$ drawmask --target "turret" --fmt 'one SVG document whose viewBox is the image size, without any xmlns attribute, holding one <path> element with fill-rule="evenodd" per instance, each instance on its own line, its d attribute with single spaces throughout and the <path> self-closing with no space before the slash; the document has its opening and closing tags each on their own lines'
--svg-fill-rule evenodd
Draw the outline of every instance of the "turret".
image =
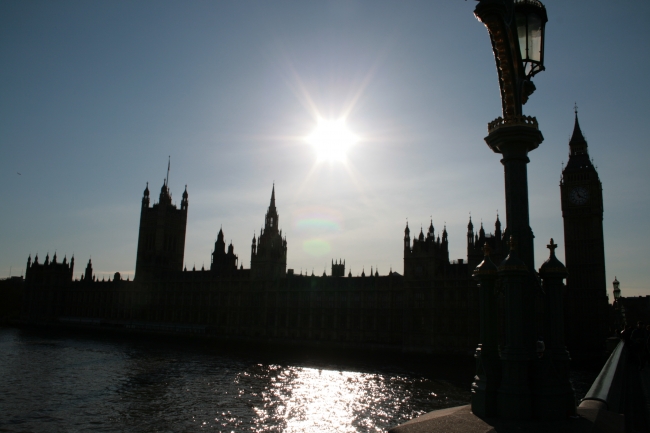
<svg viewBox="0 0 650 433">
<path fill-rule="evenodd" d="M 502 237 L 501 227 L 501 223 L 499 219 L 498 212 L 497 214 L 497 218 L 495 224 L 495 236 L 497 239 L 497 241 L 500 241 Z"/>
<path fill-rule="evenodd" d="M 28 258 L 26 269 L 29 269 L 31 266 L 32 261 L 31 257 L 31 253 Z"/>
<path fill-rule="evenodd" d="M 218 274 L 223 275 L 229 274 L 236 271 L 238 258 L 234 253 L 234 247 L 231 240 L 226 253 L 226 249 L 223 230 L 220 228 L 212 255 L 212 262 L 210 268 L 210 270 Z"/>
<path fill-rule="evenodd" d="M 187 210 L 188 206 L 188 198 L 187 185 L 185 185 L 185 189 L 182 195 L 181 208 L 183 210 Z"/>
<path fill-rule="evenodd" d="M 256 243 L 257 245 L 256 239 L 255 232 L 252 240 L 251 251 L 253 257 L 256 253 Z"/>
<path fill-rule="evenodd" d="M 149 207 L 150 201 L 150 192 L 148 186 L 148 181 L 146 184 L 146 187 L 143 194 L 142 202 L 142 206 L 145 207 Z"/>
<path fill-rule="evenodd" d="M 424 236 L 422 227 L 421 226 L 421 231 L 418 237 L 418 240 L 421 242 L 425 241 L 424 240 Z"/>
<path fill-rule="evenodd" d="M 467 235 L 467 240 L 468 248 L 474 246 L 474 239 L 473 224 L 470 216 L 469 222 L 467 228 L 468 228 Z"/>
<path fill-rule="evenodd" d="M 431 219 L 430 225 L 428 229 L 427 238 L 427 240 L 431 239 L 433 240 L 435 239 L 434 232 L 434 227 Z"/>
<path fill-rule="evenodd" d="M 162 205 L 171 205 L 171 194 L 167 185 L 166 181 L 164 181 L 163 185 L 161 188 L 159 199 L 159 204 Z"/>
<path fill-rule="evenodd" d="M 408 226 L 408 221 L 404 232 L 404 249 L 406 250 L 410 250 L 410 230 Z"/>
<path fill-rule="evenodd" d="M 225 246 L 224 235 L 221 227 L 216 241 L 215 243 L 214 252 L 214 253 L 218 255 L 222 255 L 225 254 Z"/>
<path fill-rule="evenodd" d="M 93 280 L 93 271 L 91 259 L 89 259 L 85 272 L 84 281 L 89 282 L 92 280 Z"/>
<path fill-rule="evenodd" d="M 446 224 L 443 229 L 443 233 L 441 247 L 442 259 L 447 263 L 449 263 L 449 249 L 448 234 L 446 228 Z"/>
</svg>

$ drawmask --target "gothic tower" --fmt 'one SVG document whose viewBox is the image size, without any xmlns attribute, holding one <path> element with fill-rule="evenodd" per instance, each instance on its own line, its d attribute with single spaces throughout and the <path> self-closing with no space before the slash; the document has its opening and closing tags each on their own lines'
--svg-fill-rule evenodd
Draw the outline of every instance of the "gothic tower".
<svg viewBox="0 0 650 433">
<path fill-rule="evenodd" d="M 182 197 L 180 210 L 172 201 L 172 196 L 168 186 L 169 170 L 168 164 L 167 176 L 161 189 L 158 203 L 149 206 L 150 201 L 148 183 L 143 195 L 140 222 L 136 262 L 135 279 L 142 281 L 147 279 L 158 278 L 167 272 L 182 271 L 183 267 L 184 249 L 187 219 L 188 201 L 187 185 Z"/>
<path fill-rule="evenodd" d="M 212 260 L 210 270 L 215 274 L 223 276 L 233 274 L 237 269 L 237 263 L 238 259 L 234 252 L 234 248 L 231 242 L 228 248 L 228 252 L 226 252 L 226 248 L 223 231 L 220 228 L 212 256 Z"/>
<path fill-rule="evenodd" d="M 273 185 L 271 200 L 269 207 L 265 217 L 265 226 L 261 231 L 257 241 L 253 238 L 251 250 L 251 275 L 253 279 L 274 278 L 280 278 L 286 276 L 286 268 L 287 246 L 286 238 L 282 238 L 282 232 L 279 228 L 279 218 L 275 204 L 275 194 Z"/>
<path fill-rule="evenodd" d="M 588 154 L 587 143 L 580 129 L 576 109 L 574 129 L 569 144 L 570 151 L 568 163 L 563 170 L 560 184 L 562 213 L 564 223 L 565 257 L 566 267 L 569 273 L 567 280 L 566 313 L 565 327 L 567 346 L 581 351 L 598 349 L 603 346 L 607 327 L 607 306 L 603 225 L 603 208 L 602 185 L 597 172 Z"/>
<path fill-rule="evenodd" d="M 404 277 L 408 279 L 415 280 L 431 279 L 435 277 L 439 277 L 443 275 L 445 266 L 449 264 L 448 240 L 448 236 L 445 225 L 442 234 L 442 241 L 439 235 L 436 239 L 432 220 L 425 237 L 422 227 L 419 235 L 413 238 L 412 247 L 410 244 L 410 230 L 407 223 L 405 230 L 404 243 Z"/>
<path fill-rule="evenodd" d="M 484 245 L 488 244 L 490 248 L 490 255 L 493 261 L 499 263 L 505 258 L 506 244 L 501 228 L 501 223 L 497 213 L 495 224 L 495 230 L 494 234 L 490 233 L 486 234 L 482 221 L 478 234 L 474 232 L 474 228 L 471 217 L 468 224 L 467 239 L 467 256 L 468 270 L 471 274 L 475 269 L 484 259 Z"/>
<path fill-rule="evenodd" d="M 344 259 L 343 261 L 339 259 L 336 263 L 333 259 L 332 261 L 331 270 L 331 275 L 334 277 L 344 277 L 345 275 L 345 263 Z"/>
</svg>

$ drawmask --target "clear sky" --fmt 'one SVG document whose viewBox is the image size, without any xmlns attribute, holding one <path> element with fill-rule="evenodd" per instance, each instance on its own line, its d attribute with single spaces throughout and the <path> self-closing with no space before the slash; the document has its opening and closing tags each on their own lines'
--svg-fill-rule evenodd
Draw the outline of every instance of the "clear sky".
<svg viewBox="0 0 650 433">
<path fill-rule="evenodd" d="M 465 258 L 468 215 L 492 233 L 497 209 L 505 221 L 502 165 L 483 140 L 488 122 L 501 115 L 497 74 L 487 31 L 473 16 L 474 1 L 345 2 L 154 1 L 0 1 L 0 277 L 22 274 L 29 254 L 75 256 L 77 278 L 91 255 L 97 275 L 134 274 L 141 196 L 147 181 L 157 198 L 171 156 L 170 189 L 177 204 L 187 183 L 190 202 L 185 253 L 186 266 L 207 267 L 220 225 L 245 267 L 249 267 L 252 235 L 260 231 L 274 181 L 281 226 L 288 242 L 288 268 L 321 274 L 333 258 L 342 258 L 354 275 L 377 266 L 381 274 L 402 270 L 402 239 L 406 218 L 415 233 L 432 218 L 437 233 L 448 226 L 451 259 Z M 650 203 L 650 149 L 647 130 L 650 95 L 647 76 L 650 65 L 650 3 L 646 1 L 547 1 L 546 70 L 535 77 L 536 90 L 523 111 L 537 117 L 545 140 L 530 156 L 529 173 L 531 225 L 536 236 L 536 266 L 549 256 L 545 246 L 551 236 L 560 244 L 559 257 L 564 259 L 559 180 L 574 122 L 573 105 L 578 104 L 580 122 L 603 185 L 608 292 L 616 275 L 624 295 L 650 295 L 647 273 Z M 347 151 L 345 162 L 319 162 L 313 146 L 305 139 L 316 127 L 318 117 L 333 120 L 344 116 L 347 128 L 360 140 Z"/>
</svg>

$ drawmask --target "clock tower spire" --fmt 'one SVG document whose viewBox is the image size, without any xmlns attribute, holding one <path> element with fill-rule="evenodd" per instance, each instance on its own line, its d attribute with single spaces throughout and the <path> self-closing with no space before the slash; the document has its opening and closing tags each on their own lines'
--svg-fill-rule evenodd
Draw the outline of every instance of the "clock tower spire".
<svg viewBox="0 0 650 433">
<path fill-rule="evenodd" d="M 604 344 L 607 331 L 607 307 L 605 261 L 603 231 L 603 208 L 602 185 L 595 167 L 589 157 L 587 143 L 579 125 L 576 106 L 573 134 L 569 142 L 569 161 L 563 170 L 560 184 L 562 213 L 564 224 L 565 261 L 568 272 L 565 317 L 567 347 L 571 349 L 581 351 L 599 350 Z"/>
</svg>

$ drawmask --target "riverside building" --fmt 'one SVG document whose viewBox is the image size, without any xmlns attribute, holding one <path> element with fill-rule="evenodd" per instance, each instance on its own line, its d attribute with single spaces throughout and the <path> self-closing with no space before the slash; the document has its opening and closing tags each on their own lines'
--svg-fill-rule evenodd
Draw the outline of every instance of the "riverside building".
<svg viewBox="0 0 650 433">
<path fill-rule="evenodd" d="M 286 267 L 288 243 L 280 228 L 274 185 L 262 231 L 251 241 L 250 268 L 245 269 L 231 244 L 226 247 L 223 230 L 219 230 L 208 269 L 185 269 L 183 263 L 189 196 L 186 186 L 179 208 L 172 203 L 171 192 L 165 179 L 157 203 L 151 205 L 148 184 L 143 193 L 134 281 L 124 280 L 118 272 L 110 281 L 96 280 L 90 259 L 82 276 L 74 281 L 74 259 L 58 262 L 56 254 L 40 263 L 37 256 L 27 261 L 22 319 L 34 323 L 60 322 L 150 331 L 199 333 L 217 338 L 247 341 L 282 342 L 291 344 L 383 349 L 431 353 L 472 353 L 479 340 L 479 289 L 471 274 L 483 258 L 483 246 L 488 243 L 493 262 L 499 264 L 507 256 L 508 229 L 502 230 L 498 214 L 493 233 L 486 233 L 482 223 L 477 233 L 470 217 L 466 236 L 467 258 L 450 261 L 447 227 L 437 234 L 431 221 L 426 233 L 422 230 L 412 237 L 407 223 L 403 240 L 403 275 L 393 272 L 380 276 L 377 271 L 355 277 L 345 271 L 345 262 L 332 262 L 331 275 L 298 275 Z M 602 187 L 586 152 L 586 144 L 575 118 L 576 125 L 570 145 L 571 153 L 561 184 L 567 267 L 569 271 L 568 301 L 566 323 L 570 342 L 580 335 L 581 350 L 604 345 L 604 331 L 598 326 L 607 307 L 604 285 L 604 250 L 602 238 Z M 534 297 L 538 317 L 542 288 Z M 539 323 L 539 335 L 545 335 Z"/>
</svg>

